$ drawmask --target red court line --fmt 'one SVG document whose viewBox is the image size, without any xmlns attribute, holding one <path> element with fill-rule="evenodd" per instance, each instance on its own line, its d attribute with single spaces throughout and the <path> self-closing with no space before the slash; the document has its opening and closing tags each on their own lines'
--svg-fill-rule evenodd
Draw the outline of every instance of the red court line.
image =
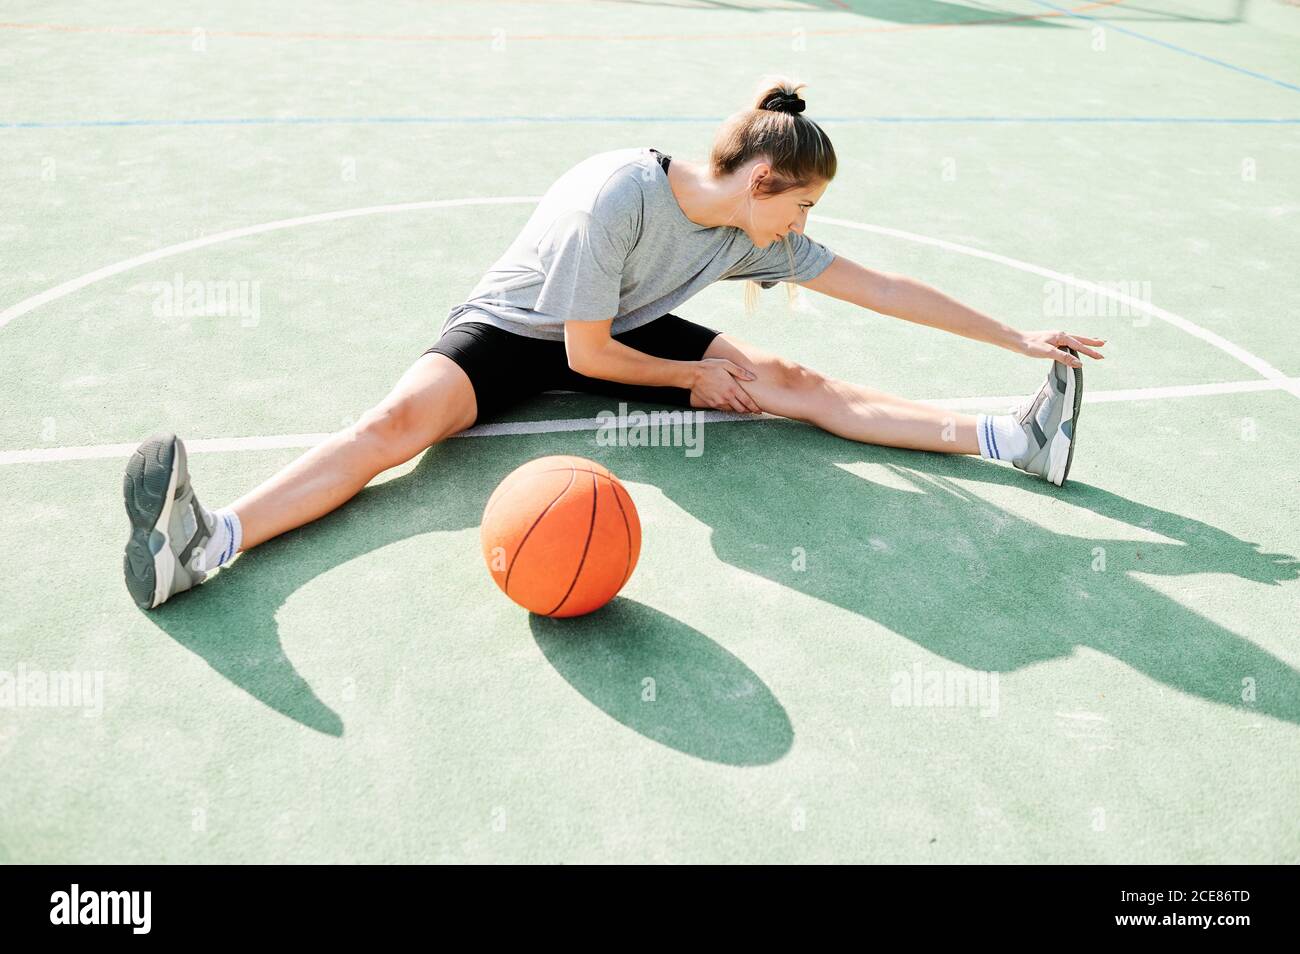
<svg viewBox="0 0 1300 954">
<path fill-rule="evenodd" d="M 489 34 L 384 34 L 204 30 L 206 37 L 253 39 L 403 42 L 489 42 L 494 38 Z M 1120 5 L 1126 0 L 1096 0 L 1067 10 L 991 18 L 954 23 L 896 24 L 888 26 L 805 30 L 804 36 L 842 36 L 997 25 L 1065 17 L 1090 10 Z M 656 41 L 723 40 L 766 38 L 790 38 L 790 29 L 772 31 L 671 34 L 505 34 L 508 41 Z M 164 28 L 121 26 L 84 26 L 65 24 L 0 22 L 0 30 L 12 30 L 157 36 L 192 36 L 199 27 L 183 28 Z"/>
</svg>

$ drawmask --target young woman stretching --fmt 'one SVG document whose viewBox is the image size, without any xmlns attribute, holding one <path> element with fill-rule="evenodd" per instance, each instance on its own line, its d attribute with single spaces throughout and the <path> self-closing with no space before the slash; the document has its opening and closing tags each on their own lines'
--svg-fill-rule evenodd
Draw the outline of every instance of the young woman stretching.
<svg viewBox="0 0 1300 954">
<path fill-rule="evenodd" d="M 142 443 L 127 465 L 123 492 L 132 527 L 123 562 L 128 589 L 140 607 L 151 608 L 198 584 L 240 552 L 322 516 L 356 495 L 373 477 L 532 394 L 557 389 L 593 392 L 627 400 L 775 415 L 805 421 L 848 440 L 1003 460 L 1061 486 L 1068 476 L 1082 393 L 1081 353 L 1098 359 L 1101 340 L 1055 331 L 1017 331 L 907 277 L 876 272 L 843 258 L 803 234 L 807 217 L 836 174 L 837 159 L 825 131 L 805 116 L 800 84 L 779 78 L 763 84 L 754 107 L 731 116 L 717 132 L 708 164 L 687 163 L 645 146 L 593 155 L 568 171 L 548 190 L 520 234 L 464 301 L 451 310 L 437 342 L 419 357 L 381 402 L 224 509 L 209 511 L 199 503 L 189 480 L 184 444 L 173 434 L 158 434 Z M 789 282 L 881 313 L 936 327 L 1024 354 L 1054 360 L 1044 385 L 1010 414 L 963 415 L 830 377 L 670 312 L 701 289 L 718 280 L 747 280 L 746 305 L 752 308 L 758 288 Z"/>
</svg>

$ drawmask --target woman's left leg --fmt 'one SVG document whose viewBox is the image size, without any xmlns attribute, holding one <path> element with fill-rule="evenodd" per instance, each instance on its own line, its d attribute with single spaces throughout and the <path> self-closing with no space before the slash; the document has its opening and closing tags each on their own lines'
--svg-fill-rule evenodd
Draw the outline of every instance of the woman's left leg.
<svg viewBox="0 0 1300 954">
<path fill-rule="evenodd" d="M 718 335 L 708 347 L 704 357 L 723 357 L 752 370 L 758 379 L 741 383 L 766 413 L 810 423 L 838 436 L 865 443 L 945 453 L 978 455 L 977 417 L 902 398 L 867 386 L 834 379 L 723 333 Z"/>
</svg>

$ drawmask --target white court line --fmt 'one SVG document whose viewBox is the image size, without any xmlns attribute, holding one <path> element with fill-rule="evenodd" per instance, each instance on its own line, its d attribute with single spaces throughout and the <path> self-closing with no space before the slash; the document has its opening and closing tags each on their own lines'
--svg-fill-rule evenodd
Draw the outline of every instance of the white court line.
<svg viewBox="0 0 1300 954">
<path fill-rule="evenodd" d="M 95 270 L 60 284 L 21 301 L 0 313 L 0 329 L 17 318 L 45 304 L 63 297 L 94 283 L 158 260 L 212 245 L 245 237 L 312 224 L 354 217 L 438 208 L 481 205 L 537 203 L 541 197 L 497 197 L 421 201 L 341 210 L 281 220 L 224 231 L 162 248 Z"/>
<path fill-rule="evenodd" d="M 809 217 L 815 221 L 902 239 L 994 262 L 1064 283 L 1116 301 L 1158 318 L 1224 352 L 1269 380 L 1279 382 L 1279 387 L 1300 398 L 1300 384 L 1262 359 L 1219 335 L 1167 310 L 1101 285 L 995 253 L 911 232 L 818 215 Z"/>
<path fill-rule="evenodd" d="M 306 225 L 355 217 L 439 208 L 502 204 L 538 203 L 540 196 L 524 197 L 488 197 L 424 201 L 355 208 L 303 216 L 229 230 L 155 250 L 87 273 L 23 300 L 0 313 L 0 330 L 13 320 L 41 306 L 102 280 L 155 261 L 226 241 Z M 1122 303 L 1158 318 L 1224 352 L 1269 380 L 1282 382 L 1280 387 L 1300 398 L 1300 386 L 1262 359 L 1218 335 L 1176 314 L 1115 290 L 1016 259 L 964 245 L 915 233 L 816 214 L 810 220 L 896 238 L 990 261 L 1067 284 Z"/>
<path fill-rule="evenodd" d="M 1125 402 L 1265 391 L 1285 389 L 1281 382 L 1253 379 L 1245 381 L 1106 391 L 1085 393 L 1083 404 Z M 329 437 L 330 433 L 305 433 L 253 437 L 185 439 L 186 451 L 191 454 L 311 448 Z M 128 457 L 138 447 L 136 443 L 111 444 L 0 451 L 0 464 L 47 463 L 81 460 Z M 492 423 L 477 426 L 452 436 L 457 438 L 501 436 L 595 430 L 603 422 L 593 417 Z M 954 409 L 996 405 L 1000 409 L 1023 400 L 1026 395 L 933 399 L 918 399 L 937 406 Z M 771 415 L 744 415 L 733 412 L 702 410 L 698 419 L 706 423 L 780 421 L 787 419 Z M 1292 384 L 1300 383 L 1298 378 L 1288 380 Z"/>
<path fill-rule="evenodd" d="M 233 229 L 161 248 L 84 274 L 21 301 L 0 313 L 0 329 L 24 314 L 102 280 L 155 261 L 227 241 L 300 226 L 362 216 L 429 209 L 484 205 L 536 203 L 540 196 L 521 197 L 490 197 L 423 201 L 338 210 Z M 905 231 L 818 215 L 810 217 L 815 221 L 902 239 L 989 261 L 1062 282 L 1126 304 L 1162 320 L 1232 356 L 1273 384 L 1261 390 L 1281 389 L 1300 398 L 1300 380 L 1290 378 L 1261 359 L 1220 336 L 1166 310 L 1108 288 L 1012 258 L 952 242 Z M 123 446 L 128 453 L 135 448 L 127 445 L 101 445 L 87 448 L 55 448 L 0 452 L 0 464 L 29 460 L 21 455 L 63 453 L 71 456 L 33 459 L 67 460 L 101 456 L 117 456 Z M 214 439 L 213 449 L 257 449 L 263 441 L 266 448 L 312 446 L 326 435 L 287 435 L 254 438 Z M 568 422 L 550 422 L 554 430 L 585 429 Z M 1007 398 L 956 399 L 1001 402 Z M 962 406 L 946 400 L 934 402 L 946 406 Z M 706 412 L 723 415 L 717 420 L 731 419 L 726 412 Z M 529 431 L 504 431 L 491 433 L 525 433 Z M 465 436 L 481 436 L 467 431 Z M 1130 393 L 1146 394 L 1145 389 Z M 546 422 L 532 422 L 533 427 Z"/>
</svg>

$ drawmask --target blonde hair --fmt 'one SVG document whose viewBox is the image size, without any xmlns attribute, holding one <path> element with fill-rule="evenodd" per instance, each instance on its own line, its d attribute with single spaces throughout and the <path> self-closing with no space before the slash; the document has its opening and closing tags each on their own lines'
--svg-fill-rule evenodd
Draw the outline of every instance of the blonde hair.
<svg viewBox="0 0 1300 954">
<path fill-rule="evenodd" d="M 716 134 L 710 157 L 711 174 L 716 178 L 729 175 L 756 158 L 764 158 L 772 165 L 773 175 L 759 183 L 758 192 L 773 195 L 833 179 L 837 170 L 837 159 L 829 138 L 819 125 L 803 115 L 805 104 L 800 92 L 808 85 L 781 75 L 768 75 L 759 81 L 753 107 L 737 112 L 724 121 Z M 757 307 L 760 287 L 756 281 L 745 281 L 744 302 L 746 315 L 752 315 Z M 793 252 L 788 237 L 782 238 L 790 264 L 790 278 L 795 270 Z M 787 283 L 788 300 L 792 303 L 798 290 L 793 283 Z"/>
</svg>

